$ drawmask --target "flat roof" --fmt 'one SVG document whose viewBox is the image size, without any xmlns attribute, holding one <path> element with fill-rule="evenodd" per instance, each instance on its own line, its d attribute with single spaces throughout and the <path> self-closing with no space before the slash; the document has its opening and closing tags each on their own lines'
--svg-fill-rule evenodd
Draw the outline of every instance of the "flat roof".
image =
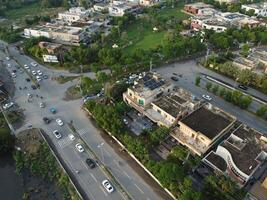
<svg viewBox="0 0 267 200">
<path fill-rule="evenodd" d="M 204 158 L 208 161 L 214 165 L 223 172 L 225 172 L 227 168 L 227 164 L 225 160 L 221 157 L 212 151 Z"/>
<path fill-rule="evenodd" d="M 234 121 L 234 119 L 229 117 L 224 116 L 221 114 L 213 112 L 203 106 L 202 106 L 180 121 L 192 129 L 197 132 L 200 132 L 207 137 L 212 140 L 213 139 L 220 134 L 222 130 L 223 130 L 228 126 Z"/>
<path fill-rule="evenodd" d="M 164 96 L 158 100 L 152 103 L 159 107 L 163 110 L 168 113 L 175 118 L 177 117 L 180 112 L 185 110 L 185 107 L 180 104 L 187 102 L 185 100 L 174 94 L 170 94 L 166 96 Z"/>
<path fill-rule="evenodd" d="M 249 128 L 245 128 L 244 126 L 241 126 L 235 130 L 230 137 L 221 144 L 221 146 L 225 148 L 229 151 L 236 166 L 243 172 L 248 175 L 250 175 L 259 164 L 260 163 L 257 159 L 257 158 L 262 151 L 266 152 L 267 148 L 267 144 L 260 140 L 261 134 Z"/>
</svg>

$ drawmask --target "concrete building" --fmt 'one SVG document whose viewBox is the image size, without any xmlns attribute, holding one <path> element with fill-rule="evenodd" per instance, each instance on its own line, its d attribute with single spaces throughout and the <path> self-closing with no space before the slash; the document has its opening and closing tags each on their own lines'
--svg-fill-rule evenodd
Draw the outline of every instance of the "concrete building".
<svg viewBox="0 0 267 200">
<path fill-rule="evenodd" d="M 262 25 L 262 24 L 259 20 L 251 18 L 245 18 L 237 21 L 237 26 L 240 28 L 247 27 L 251 28 L 255 28 Z"/>
<path fill-rule="evenodd" d="M 163 95 L 166 94 L 170 93 L 173 89 L 173 85 L 172 83 L 168 81 L 163 79 L 159 74 L 149 72 L 145 74 L 133 83 L 135 85 L 127 89 L 127 91 L 123 94 L 123 98 L 126 103 L 135 108 L 140 112 L 142 112 L 147 108 L 148 108 L 153 101 Z"/>
<path fill-rule="evenodd" d="M 49 24 L 42 26 L 38 26 L 34 28 L 28 28 L 24 29 L 24 36 L 27 37 L 38 37 L 43 36 L 51 39 L 59 43 L 66 44 L 74 45 L 78 45 L 83 42 L 84 42 L 86 38 L 85 36 L 85 32 L 82 28 L 67 26 L 58 26 L 54 24 Z"/>
<path fill-rule="evenodd" d="M 111 16 L 117 16 L 119 17 L 125 15 L 127 13 L 131 13 L 139 9 L 137 4 L 129 3 L 130 2 L 117 1 L 113 1 L 108 8 L 109 14 Z"/>
<path fill-rule="evenodd" d="M 227 175 L 233 179 L 241 186 L 245 185 L 253 176 L 253 175 L 260 167 L 263 163 L 267 161 L 267 138 L 260 133 L 242 124 L 235 129 L 234 129 L 229 137 L 225 140 L 217 147 L 216 151 L 212 151 L 202 160 L 211 167 L 217 172 L 222 173 Z"/>
<path fill-rule="evenodd" d="M 152 6 L 159 3 L 161 1 L 159 0 L 140 0 L 139 3 L 141 6 Z"/>
<path fill-rule="evenodd" d="M 239 0 L 214 0 L 220 3 L 221 5 L 222 3 L 231 4 L 236 2 Z"/>
<path fill-rule="evenodd" d="M 247 16 L 243 14 L 237 12 L 233 13 L 229 12 L 220 12 L 215 15 L 215 16 L 218 20 L 224 22 L 229 23 L 229 25 L 233 25 L 237 24 L 237 21 L 247 18 Z"/>
<path fill-rule="evenodd" d="M 47 50 L 48 54 L 55 54 L 59 51 L 62 46 L 63 45 L 49 42 L 39 42 L 38 45 L 40 48 L 45 49 Z"/>
<path fill-rule="evenodd" d="M 225 22 L 221 21 L 220 21 L 215 17 L 197 16 L 199 17 L 194 17 L 191 21 L 191 28 L 193 28 L 195 30 L 205 29 L 210 30 L 214 30 L 216 32 L 223 32 L 227 30 L 229 24 Z"/>
<path fill-rule="evenodd" d="M 211 7 L 211 5 L 200 2 L 196 2 L 198 3 L 186 4 L 184 7 L 184 9 L 185 11 L 194 15 L 203 15 L 205 13 L 205 9 L 207 13 L 208 10 L 206 9 L 209 9 L 213 7 L 212 5 Z M 210 9 L 209 11 L 211 11 Z"/>
<path fill-rule="evenodd" d="M 93 7 L 95 11 L 100 12 L 107 12 L 108 11 L 109 5 L 104 3 L 96 3 L 96 5 L 95 3 Z"/>
<path fill-rule="evenodd" d="M 242 5 L 241 8 L 247 11 L 254 10 L 254 14 L 257 16 L 263 17 L 267 17 L 267 2 L 262 2 L 264 3 L 252 4 Z"/>
<path fill-rule="evenodd" d="M 58 19 L 63 21 L 66 22 L 70 23 L 80 20 L 82 20 L 89 16 L 90 13 L 89 10 L 86 10 L 82 7 L 75 7 L 71 8 L 67 11 L 60 13 L 58 13 Z"/>
<path fill-rule="evenodd" d="M 231 127 L 235 121 L 235 117 L 234 117 L 229 114 L 224 112 L 217 107 L 213 107 L 209 104 L 201 107 L 190 114 L 178 122 L 179 127 L 173 130 L 172 135 L 177 140 L 183 145 L 189 148 L 191 152 L 200 156 L 207 152 L 220 138 L 224 136 Z"/>
</svg>

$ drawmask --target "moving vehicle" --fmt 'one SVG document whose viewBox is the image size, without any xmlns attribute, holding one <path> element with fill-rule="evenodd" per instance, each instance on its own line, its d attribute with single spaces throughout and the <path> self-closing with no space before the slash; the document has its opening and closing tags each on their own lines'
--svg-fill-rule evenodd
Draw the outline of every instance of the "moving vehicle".
<svg viewBox="0 0 267 200">
<path fill-rule="evenodd" d="M 208 95 L 202 95 L 202 99 L 203 98 L 206 100 L 211 101 L 213 99 Z"/>
<path fill-rule="evenodd" d="M 45 124 L 49 124 L 51 121 L 49 118 L 45 117 L 43 117 L 43 122 L 44 120 Z"/>
<path fill-rule="evenodd" d="M 56 121 L 59 126 L 63 126 L 64 125 L 63 121 L 59 118 L 57 118 Z"/>
<path fill-rule="evenodd" d="M 244 85 L 240 84 L 239 86 L 238 84 L 238 88 L 242 89 L 243 90 L 247 90 L 249 88 Z"/>
<path fill-rule="evenodd" d="M 61 135 L 58 130 L 54 130 L 53 133 L 57 139 L 60 139 L 61 137 Z"/>
<path fill-rule="evenodd" d="M 80 143 L 77 143 L 75 146 L 77 150 L 81 153 L 84 152 L 84 149 Z"/>
<path fill-rule="evenodd" d="M 112 193 L 114 190 L 113 186 L 112 186 L 108 180 L 103 180 L 102 183 L 103 187 L 107 190 L 108 193 Z"/>
<path fill-rule="evenodd" d="M 96 166 L 94 161 L 95 160 L 93 160 L 89 158 L 85 160 L 87 161 L 86 162 L 90 169 L 96 168 L 94 167 Z"/>
<path fill-rule="evenodd" d="M 6 110 L 12 107 L 13 105 L 14 107 L 14 103 L 12 102 L 8 102 L 10 103 L 7 103 L 3 105 L 3 109 Z"/>
<path fill-rule="evenodd" d="M 47 75 L 43 75 L 43 79 L 48 79 L 48 76 Z"/>
</svg>

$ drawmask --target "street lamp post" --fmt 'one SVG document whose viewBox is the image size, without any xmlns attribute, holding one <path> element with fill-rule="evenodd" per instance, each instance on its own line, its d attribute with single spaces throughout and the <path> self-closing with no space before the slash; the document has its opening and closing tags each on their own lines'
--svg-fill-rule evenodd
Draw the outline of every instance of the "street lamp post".
<svg viewBox="0 0 267 200">
<path fill-rule="evenodd" d="M 101 153 L 102 159 L 103 164 L 105 164 L 104 160 L 104 156 L 102 148 L 104 144 L 103 142 L 99 144 L 96 146 L 100 149 Z"/>
</svg>

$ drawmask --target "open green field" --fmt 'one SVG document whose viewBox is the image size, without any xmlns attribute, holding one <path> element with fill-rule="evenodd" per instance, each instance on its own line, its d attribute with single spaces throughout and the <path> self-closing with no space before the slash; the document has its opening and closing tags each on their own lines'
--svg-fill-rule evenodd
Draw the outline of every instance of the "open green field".
<svg viewBox="0 0 267 200">
<path fill-rule="evenodd" d="M 63 8 L 42 8 L 39 3 L 33 3 L 31 4 L 22 6 L 21 8 L 13 9 L 9 10 L 5 12 L 5 16 L 9 21 L 20 23 L 17 25 L 21 25 L 20 22 L 23 25 L 25 19 L 30 17 L 37 16 L 56 16 L 58 12 L 62 11 L 65 9 Z"/>
<path fill-rule="evenodd" d="M 127 29 L 123 32 L 126 32 L 126 38 L 124 42 L 122 38 L 120 41 L 121 45 L 125 47 L 125 53 L 129 53 L 133 51 L 138 48 L 145 49 L 145 50 L 150 49 L 156 48 L 156 47 L 164 42 L 164 36 L 167 32 L 167 30 L 165 30 L 157 32 L 153 31 L 153 29 L 152 25 L 146 22 L 142 19 L 141 19 L 139 20 L 127 27 Z M 183 9 L 183 4 L 180 4 L 173 8 L 169 7 L 167 7 L 159 11 L 157 14 L 160 17 L 169 18 L 173 18 L 173 17 L 179 20 L 183 20 L 188 18 L 189 16 L 181 11 L 182 7 Z"/>
</svg>

